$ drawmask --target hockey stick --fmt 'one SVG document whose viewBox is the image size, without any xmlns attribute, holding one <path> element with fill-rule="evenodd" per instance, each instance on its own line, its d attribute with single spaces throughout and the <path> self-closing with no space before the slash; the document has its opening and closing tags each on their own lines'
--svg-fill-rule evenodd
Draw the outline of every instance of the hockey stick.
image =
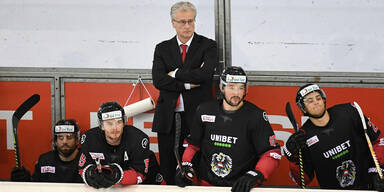
<svg viewBox="0 0 384 192">
<path fill-rule="evenodd" d="M 181 118 L 179 113 L 176 113 L 175 116 L 175 133 L 174 150 L 174 154 L 179 168 L 180 168 L 182 175 L 184 175 L 184 173 L 182 169 L 181 168 L 182 163 L 180 158 L 179 151 L 179 145 L 181 133 Z"/>
<path fill-rule="evenodd" d="M 179 113 L 176 113 L 175 116 L 175 137 L 174 152 L 177 163 L 182 175 L 185 176 L 186 176 L 187 179 L 193 182 L 194 176 L 195 175 L 188 173 L 187 176 L 182 168 L 182 162 L 180 158 L 179 149 L 179 145 L 181 133 L 181 118 Z"/>
<path fill-rule="evenodd" d="M 36 94 L 34 94 L 25 101 L 17 108 L 12 117 L 12 121 L 14 137 L 15 158 L 16 160 L 16 167 L 20 167 L 20 162 L 19 147 L 17 131 L 18 133 L 18 124 L 20 120 L 35 104 L 39 102 L 40 98 L 40 95 Z"/>
<path fill-rule="evenodd" d="M 378 173 L 381 179 L 383 179 L 383 174 L 382 172 L 378 161 L 376 155 L 369 137 L 364 115 L 363 114 L 362 110 L 356 101 L 355 103 L 354 101 L 354 106 L 355 106 L 360 116 L 364 130 L 365 137 L 367 141 L 369 149 L 370 149 L 371 155 L 374 161 L 374 163 L 376 167 Z"/>
<path fill-rule="evenodd" d="M 287 102 L 286 105 L 286 113 L 290 121 L 294 128 L 295 132 L 298 132 L 299 130 L 298 125 L 295 118 L 293 113 L 289 102 Z M 299 149 L 299 159 L 300 177 L 301 182 L 300 184 L 303 189 L 305 189 L 304 173 L 303 168 L 303 163 L 301 149 Z"/>
</svg>

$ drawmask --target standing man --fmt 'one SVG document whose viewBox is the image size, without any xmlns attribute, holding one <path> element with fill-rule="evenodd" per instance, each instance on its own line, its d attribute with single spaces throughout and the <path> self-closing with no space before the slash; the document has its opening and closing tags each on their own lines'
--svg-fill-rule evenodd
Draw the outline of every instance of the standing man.
<svg viewBox="0 0 384 192">
<path fill-rule="evenodd" d="M 364 135 L 364 131 L 361 119 L 355 106 L 349 103 L 336 105 L 326 110 L 326 94 L 317 84 L 308 84 L 299 88 L 296 98 L 297 105 L 304 115 L 309 116 L 309 120 L 305 122 L 300 131 L 290 136 L 286 144 L 283 148 L 285 155 L 290 162 L 290 173 L 297 184 L 301 183 L 299 169 L 299 165 L 298 150 L 302 149 L 302 154 L 305 183 L 309 183 L 313 178 L 315 173 L 321 188 L 328 189 L 384 189 L 384 182 L 379 178 Z M 381 165 L 384 163 L 384 156 L 383 139 L 380 134 L 380 130 L 374 125 L 370 119 L 365 117 L 369 137 L 373 144 L 378 159 Z"/>
<path fill-rule="evenodd" d="M 152 167 L 151 163 L 156 163 L 156 160 L 150 161 L 152 153 L 149 149 L 149 140 L 147 135 L 143 132 L 135 127 L 126 125 L 126 118 L 124 110 L 118 102 L 106 102 L 101 105 L 97 114 L 99 122 L 99 127 L 93 128 L 84 133 L 81 139 L 82 146 L 80 159 L 78 163 L 79 167 L 79 172 L 82 177 L 84 182 L 88 185 L 95 188 L 108 188 L 116 184 L 120 184 L 127 185 L 143 183 L 148 177 Z"/>
<path fill-rule="evenodd" d="M 215 67 L 218 65 L 217 46 L 215 41 L 195 33 L 195 27 L 196 9 L 194 5 L 189 2 L 178 2 L 171 7 L 170 15 L 172 25 L 176 31 L 176 36 L 169 40 L 164 41 L 156 45 L 154 56 L 152 71 L 153 84 L 160 92 L 154 116 L 152 131 L 157 132 L 160 160 L 160 165 L 161 171 L 167 184 L 175 184 L 174 180 L 176 165 L 176 160 L 173 154 L 174 144 L 180 141 L 175 141 L 175 121 L 181 121 L 181 132 L 180 143 L 189 134 L 192 121 L 196 108 L 201 102 L 213 99 L 212 92 L 212 80 Z M 179 153 L 182 154 L 182 148 Z"/>
<path fill-rule="evenodd" d="M 30 176 L 30 172 L 23 167 L 19 168 L 15 167 L 11 173 L 11 181 L 23 181 L 46 182 L 75 183 L 82 183 L 82 180 L 78 173 L 77 165 L 80 157 L 79 148 L 80 128 L 75 120 L 68 119 L 70 120 L 61 120 L 56 123 L 54 130 L 54 135 L 53 142 L 54 150 L 48 152 L 41 155 L 35 165 L 35 169 L 31 178 Z"/>
<path fill-rule="evenodd" d="M 233 192 L 247 192 L 255 186 L 259 185 L 268 178 L 277 167 L 281 158 L 280 148 L 275 139 L 275 136 L 268 120 L 266 112 L 244 99 L 247 91 L 247 76 L 241 67 L 227 67 L 223 72 L 220 78 L 220 88 L 223 99 L 203 103 L 198 107 L 190 137 L 187 138 L 188 146 L 183 155 L 182 162 L 182 167 L 177 169 L 176 181 L 177 185 L 181 186 L 190 185 L 192 180 L 196 181 L 200 185 L 231 186 Z M 192 161 L 197 151 L 202 152 L 197 165 L 192 165 Z M 197 175 L 193 172 L 196 168 Z"/>
</svg>

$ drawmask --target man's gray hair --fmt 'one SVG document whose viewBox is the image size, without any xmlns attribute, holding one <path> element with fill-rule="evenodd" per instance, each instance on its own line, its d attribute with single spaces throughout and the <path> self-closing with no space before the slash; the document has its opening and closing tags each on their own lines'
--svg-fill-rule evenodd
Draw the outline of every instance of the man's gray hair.
<svg viewBox="0 0 384 192">
<path fill-rule="evenodd" d="M 181 1 L 176 3 L 171 7 L 170 15 L 172 20 L 176 20 L 176 12 L 179 11 L 185 11 L 192 10 L 195 14 L 194 20 L 196 17 L 197 12 L 195 7 L 192 3 L 184 1 Z"/>
</svg>

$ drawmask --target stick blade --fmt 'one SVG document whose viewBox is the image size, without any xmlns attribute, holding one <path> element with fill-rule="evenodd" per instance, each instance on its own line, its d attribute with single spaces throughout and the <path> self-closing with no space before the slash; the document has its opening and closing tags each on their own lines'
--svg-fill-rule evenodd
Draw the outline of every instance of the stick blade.
<svg viewBox="0 0 384 192">
<path fill-rule="evenodd" d="M 40 101 L 40 95 L 38 94 L 34 94 L 24 102 L 18 107 L 13 115 L 13 118 L 16 118 L 20 120 L 25 113 L 30 109 L 38 102 Z"/>
<path fill-rule="evenodd" d="M 19 121 L 34 105 L 40 101 L 40 95 L 38 94 L 34 94 L 25 101 L 17 108 L 12 117 L 12 121 L 14 132 L 14 134 L 17 134 L 17 126 Z"/>
</svg>

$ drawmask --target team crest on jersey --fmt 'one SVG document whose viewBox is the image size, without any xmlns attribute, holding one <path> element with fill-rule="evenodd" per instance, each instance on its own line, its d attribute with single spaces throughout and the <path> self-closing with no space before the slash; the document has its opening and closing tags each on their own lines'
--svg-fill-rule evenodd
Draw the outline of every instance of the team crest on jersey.
<svg viewBox="0 0 384 192">
<path fill-rule="evenodd" d="M 103 153 L 99 153 L 89 152 L 90 155 L 92 159 L 100 159 L 104 160 L 105 158 Z"/>
<path fill-rule="evenodd" d="M 306 143 L 308 147 L 309 147 L 314 144 L 318 142 L 319 142 L 319 140 L 317 136 L 318 135 L 316 135 L 312 137 L 308 139 L 307 139 Z"/>
<path fill-rule="evenodd" d="M 202 122 L 215 122 L 215 116 L 213 115 L 201 115 Z"/>
<path fill-rule="evenodd" d="M 217 153 L 213 154 L 211 162 L 211 171 L 217 175 L 218 176 L 223 178 L 229 174 L 231 172 L 232 168 L 232 161 L 231 157 L 220 152 L 218 155 Z"/>
<path fill-rule="evenodd" d="M 85 141 L 86 137 L 86 136 L 84 133 L 81 137 L 81 141 L 80 141 L 82 145 Z"/>
<path fill-rule="evenodd" d="M 147 138 L 144 138 L 141 143 L 143 148 L 144 148 L 144 149 L 148 147 L 148 144 L 149 142 Z"/>
<path fill-rule="evenodd" d="M 41 169 L 41 173 L 55 173 L 55 167 L 51 166 L 42 166 Z"/>
<path fill-rule="evenodd" d="M 268 116 L 266 112 L 263 112 L 263 117 L 265 121 L 269 122 Z"/>
<path fill-rule="evenodd" d="M 356 167 L 352 160 L 348 160 L 343 162 L 342 161 L 342 165 L 338 166 L 336 170 L 336 177 L 339 182 L 340 186 L 344 188 L 348 186 L 349 186 L 353 185 L 356 177 Z"/>
</svg>

